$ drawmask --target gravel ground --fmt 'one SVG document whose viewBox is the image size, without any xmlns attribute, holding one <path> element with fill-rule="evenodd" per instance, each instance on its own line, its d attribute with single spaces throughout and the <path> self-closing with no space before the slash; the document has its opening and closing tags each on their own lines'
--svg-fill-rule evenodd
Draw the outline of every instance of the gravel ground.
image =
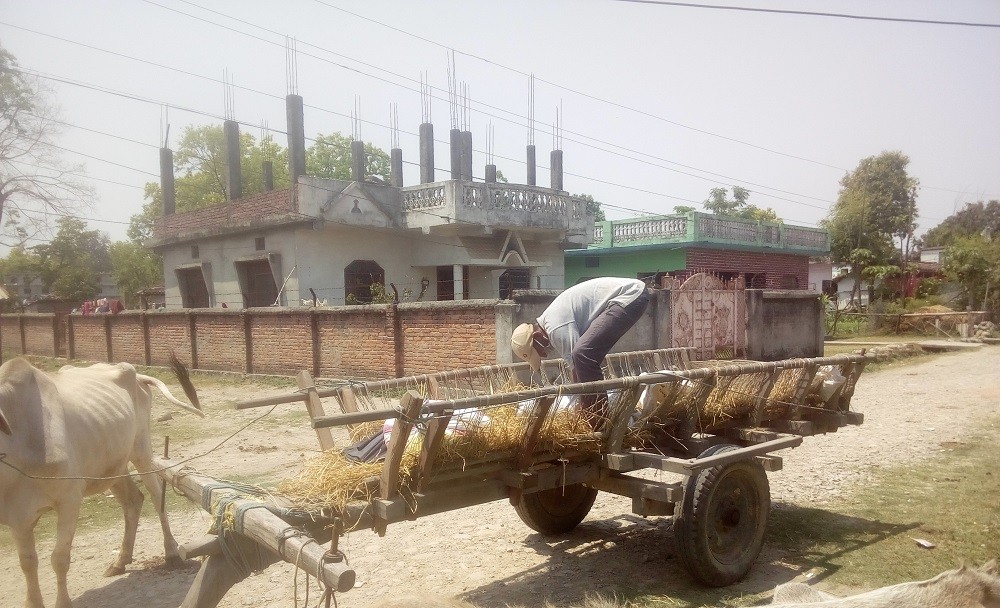
<svg viewBox="0 0 1000 608">
<path fill-rule="evenodd" d="M 585 593 L 623 588 L 665 593 L 694 583 L 671 553 L 670 519 L 632 516 L 630 500 L 602 493 L 587 519 L 571 534 L 546 540 L 524 526 L 506 501 L 488 504 L 392 526 L 384 539 L 369 532 L 353 533 L 340 544 L 358 575 L 356 589 L 338 596 L 338 606 L 350 608 L 375 607 L 400 594 L 423 593 L 461 597 L 483 607 L 511 604 L 570 606 L 580 602 Z M 866 413 L 864 425 L 806 439 L 801 447 L 784 451 L 784 470 L 769 474 L 773 502 L 778 509 L 784 504 L 822 506 L 848 494 L 878 469 L 926 458 L 983 429 L 988 416 L 995 426 L 1000 405 L 1000 348 L 986 347 L 975 352 L 953 354 L 862 375 L 853 400 L 853 409 Z M 137 561 L 123 577 L 101 578 L 120 539 L 120 530 L 83 532 L 77 535 L 69 578 L 75 608 L 163 608 L 179 606 L 195 575 L 195 569 L 168 572 L 155 566 L 162 561 L 162 545 L 155 520 L 142 520 L 136 550 Z M 316 445 L 311 430 L 286 430 L 255 434 L 249 431 L 197 467 L 218 477 L 246 468 L 290 470 Z M 306 578 L 283 562 L 247 579 L 232 589 L 220 605 L 224 608 L 303 606 Z M 749 577 L 732 588 L 736 593 L 756 593 L 795 576 L 799 568 L 766 547 Z M 25 587 L 14 551 L 5 549 L 0 557 L 0 585 L 8 590 L 3 606 L 19 604 Z M 172 513 L 172 527 L 180 543 L 200 535 L 208 529 L 208 515 L 198 511 Z M 44 588 L 53 585 L 51 571 L 46 567 L 51 541 L 39 543 Z M 200 446 L 178 447 L 173 455 L 178 458 L 197 453 Z M 316 587 L 311 588 L 309 606 L 317 605 Z M 51 605 L 54 591 L 50 589 L 46 601 Z M 248 398 L 261 391 L 246 389 Z"/>
</svg>

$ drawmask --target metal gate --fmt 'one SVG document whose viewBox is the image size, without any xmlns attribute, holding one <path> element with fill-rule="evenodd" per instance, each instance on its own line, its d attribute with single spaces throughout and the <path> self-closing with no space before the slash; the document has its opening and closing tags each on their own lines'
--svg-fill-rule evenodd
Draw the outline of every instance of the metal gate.
<svg viewBox="0 0 1000 608">
<path fill-rule="evenodd" d="M 670 308 L 672 331 L 671 347 L 687 347 L 696 349 L 695 356 L 699 359 L 741 358 L 746 356 L 746 302 L 743 282 L 740 278 L 727 282 L 711 274 L 697 273 L 678 286 L 672 286 Z"/>
</svg>

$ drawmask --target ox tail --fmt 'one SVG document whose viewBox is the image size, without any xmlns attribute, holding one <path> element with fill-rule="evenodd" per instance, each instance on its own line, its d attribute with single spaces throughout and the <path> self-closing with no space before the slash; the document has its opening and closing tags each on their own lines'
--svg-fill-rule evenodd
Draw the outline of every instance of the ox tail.
<svg viewBox="0 0 1000 608">
<path fill-rule="evenodd" d="M 175 353 L 171 350 L 170 359 L 170 365 L 182 386 L 185 393 L 189 400 L 200 412 L 201 408 L 199 400 L 196 390 L 190 378 L 188 370 L 184 364 L 178 359 Z"/>
</svg>

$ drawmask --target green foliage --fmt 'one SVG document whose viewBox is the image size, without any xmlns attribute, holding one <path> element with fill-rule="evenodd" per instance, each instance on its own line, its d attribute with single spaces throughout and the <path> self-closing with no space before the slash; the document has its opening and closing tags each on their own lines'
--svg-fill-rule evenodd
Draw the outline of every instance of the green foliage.
<svg viewBox="0 0 1000 608">
<path fill-rule="evenodd" d="M 595 200 L 592 195 L 586 194 L 578 194 L 573 196 L 582 200 L 586 203 L 586 207 L 587 213 L 594 215 L 594 221 L 599 222 L 606 221 L 606 215 L 602 207 L 601 203 Z"/>
<path fill-rule="evenodd" d="M 939 294 L 943 282 L 937 278 L 929 277 L 920 281 L 915 293 L 915 298 L 921 300 L 929 300 Z M 935 301 L 927 305 L 938 303 Z"/>
<path fill-rule="evenodd" d="M 844 176 L 837 201 L 822 224 L 830 233 L 832 260 L 837 263 L 849 263 L 856 278 L 864 275 L 866 266 L 899 266 L 908 255 L 908 251 L 901 252 L 896 247 L 894 239 L 898 238 L 904 251 L 916 224 L 916 192 L 919 182 L 907 174 L 909 159 L 903 152 L 891 151 L 861 160 L 855 170 Z"/>
<path fill-rule="evenodd" d="M 312 146 L 306 150 L 306 171 L 311 176 L 344 180 L 352 180 L 351 163 L 351 138 L 336 132 L 328 135 L 317 135 Z M 390 157 L 386 152 L 369 143 L 365 143 L 365 176 L 376 176 L 384 182 L 389 184 L 390 174 Z"/>
<path fill-rule="evenodd" d="M 110 256 L 113 268 L 112 275 L 120 290 L 124 304 L 128 308 L 136 308 L 140 304 L 137 292 L 154 286 L 162 285 L 163 279 L 162 258 L 151 250 L 136 242 L 127 242 L 123 241 L 114 243 L 110 247 Z"/>
<path fill-rule="evenodd" d="M 100 273 L 111 272 L 111 261 L 109 251 L 110 241 L 107 235 L 95 230 L 86 230 L 86 222 L 75 218 L 65 217 L 59 220 L 57 233 L 49 243 L 32 247 L 31 250 L 36 257 L 38 274 L 46 290 L 59 297 L 74 300 L 84 300 L 93 298 L 98 292 Z"/>
<path fill-rule="evenodd" d="M 224 203 L 227 199 L 226 156 L 224 129 L 220 126 L 189 126 L 184 130 L 174 157 L 175 183 L 175 210 L 180 213 Z M 271 159 L 275 188 L 286 188 L 289 183 L 287 151 L 267 137 L 258 143 L 252 134 L 240 133 L 241 162 L 241 186 L 244 197 L 264 191 L 262 163 Z M 127 235 L 132 241 L 140 242 L 151 237 L 153 223 L 162 213 L 162 195 L 159 182 L 147 182 L 144 191 L 145 203 L 141 212 L 132 216 Z"/>
<path fill-rule="evenodd" d="M 383 284 L 375 282 L 371 284 L 369 288 L 372 298 L 368 301 L 362 301 L 353 294 L 349 294 L 346 299 L 346 304 L 350 305 L 371 304 L 390 304 L 394 302 L 394 293 L 390 293 Z M 400 302 L 408 301 L 412 299 L 412 290 L 405 287 L 399 298 Z"/>
<path fill-rule="evenodd" d="M 945 251 L 945 258 L 943 269 L 947 277 L 961 286 L 968 304 L 974 308 L 979 305 L 986 309 L 996 309 L 1000 293 L 1000 239 L 988 239 L 978 236 L 957 238 Z"/>
<path fill-rule="evenodd" d="M 703 204 L 704 208 L 714 214 L 757 221 L 764 221 L 778 223 L 783 222 L 772 208 L 763 209 L 749 203 L 750 191 L 739 186 L 732 186 L 733 198 L 728 200 L 728 189 L 719 187 L 711 189 L 709 198 Z M 676 213 L 678 209 L 693 210 L 695 209 L 685 206 L 674 207 Z"/>
<path fill-rule="evenodd" d="M 683 205 L 673 206 L 673 214 L 685 214 L 696 211 L 695 207 Z"/>
<path fill-rule="evenodd" d="M 962 237 L 968 237 L 985 233 L 995 235 L 1000 235 L 1000 200 L 990 200 L 987 204 L 982 201 L 967 204 L 964 208 L 948 217 L 943 222 L 932 228 L 924 235 L 923 242 L 925 247 L 950 245 Z"/>
</svg>

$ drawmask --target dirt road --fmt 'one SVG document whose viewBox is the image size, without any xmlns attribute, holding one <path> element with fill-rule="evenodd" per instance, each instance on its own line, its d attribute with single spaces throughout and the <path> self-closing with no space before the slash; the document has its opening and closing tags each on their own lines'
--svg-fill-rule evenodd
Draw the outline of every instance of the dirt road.
<svg viewBox="0 0 1000 608">
<path fill-rule="evenodd" d="M 546 599 L 559 607 L 580 601 L 585 593 L 620 588 L 663 593 L 694 584 L 671 553 L 670 518 L 642 518 L 630 514 L 630 500 L 602 493 L 587 519 L 572 534 L 545 540 L 522 524 L 506 501 L 434 516 L 391 527 L 385 539 L 364 531 L 347 536 L 340 544 L 359 577 L 355 590 L 338 596 L 338 606 L 349 608 L 377 607 L 386 597 L 416 592 L 461 596 L 486 608 L 506 603 L 541 606 Z M 785 469 L 769 475 L 773 502 L 820 506 L 845 494 L 866 480 L 874 469 L 927 457 L 979 429 L 984 418 L 1000 413 L 1000 348 L 985 348 L 976 352 L 946 355 L 916 364 L 865 374 L 859 384 L 852 407 L 865 413 L 865 425 L 807 439 L 801 447 L 785 452 Z M 173 608 L 179 605 L 196 574 L 194 569 L 170 572 L 154 567 L 163 554 L 156 520 L 144 519 L 140 526 L 135 563 L 125 575 L 107 579 L 100 577 L 120 541 L 120 527 L 99 531 L 83 529 L 76 538 L 69 584 L 77 608 Z M 248 429 L 206 460 L 195 463 L 198 469 L 219 477 L 250 469 L 289 470 L 315 448 L 315 438 L 303 424 L 301 428 Z M 278 564 L 238 584 L 220 604 L 223 608 L 303 606 L 306 578 L 287 564 Z M 796 564 L 786 564 L 777 552 L 766 547 L 750 576 L 732 589 L 734 593 L 756 593 L 795 576 Z M 20 606 L 25 586 L 6 530 L 0 532 L 0 586 L 6 590 L 2 606 Z M 174 511 L 170 520 L 180 543 L 206 532 L 210 518 L 201 511 Z M 53 587 L 47 558 L 52 542 L 39 542 L 44 587 Z M 174 457 L 194 455 L 202 444 L 174 448 Z M 203 394 L 203 404 L 215 397 L 240 398 L 218 389 Z M 248 421 L 254 414 L 218 411 L 209 416 L 245 416 Z M 243 388 L 245 398 L 259 395 L 263 388 Z M 319 595 L 311 588 L 309 606 L 315 605 Z"/>
</svg>

